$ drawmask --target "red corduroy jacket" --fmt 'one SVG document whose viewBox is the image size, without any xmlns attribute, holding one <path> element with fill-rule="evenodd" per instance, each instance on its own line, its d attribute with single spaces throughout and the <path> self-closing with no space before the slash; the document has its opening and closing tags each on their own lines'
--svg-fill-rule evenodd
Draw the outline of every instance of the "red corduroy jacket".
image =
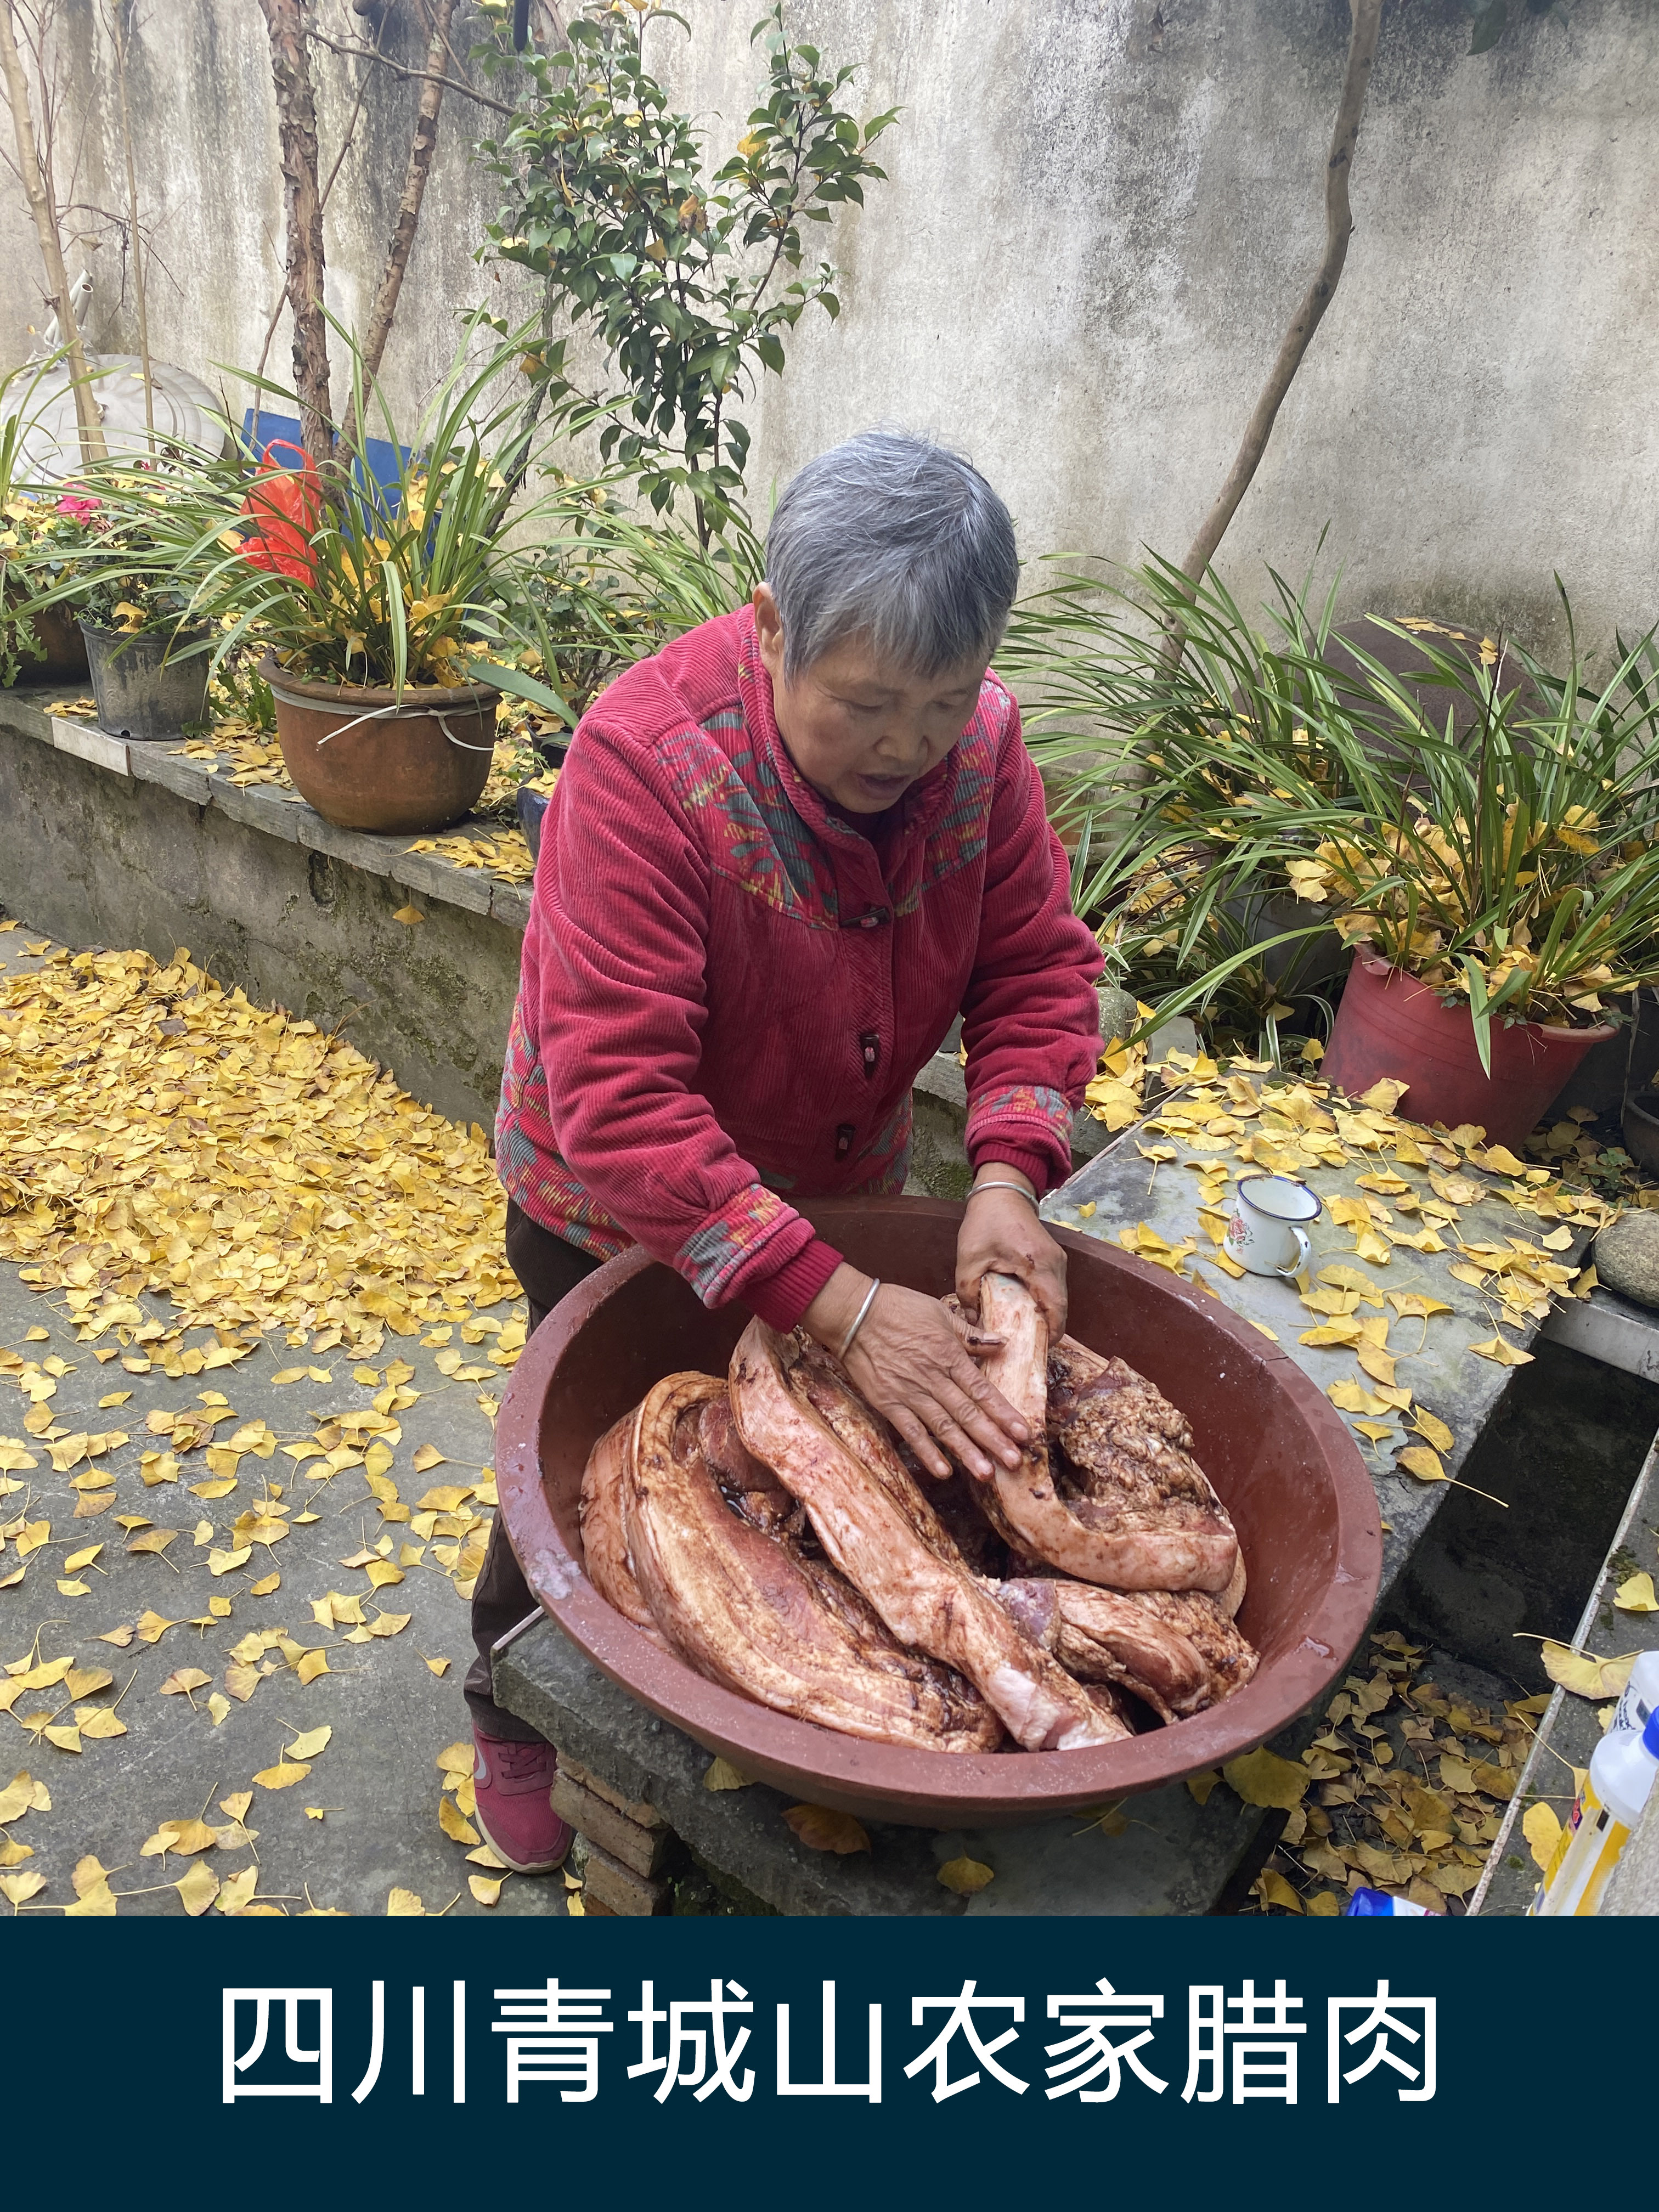
<svg viewBox="0 0 1659 2212">
<path fill-rule="evenodd" d="M 945 761 L 908 792 L 878 842 L 845 824 L 798 773 L 780 738 L 748 608 L 702 626 L 619 678 L 582 718 L 545 818 L 495 1134 L 499 1169 L 508 1193 L 529 1217 L 582 1249 L 608 1258 L 637 1242 L 684 1274 L 708 1305 L 738 1297 L 775 1327 L 793 1327 L 840 1259 L 789 1204 L 789 1196 L 896 1192 L 907 1174 L 912 1080 L 963 1012 L 969 1097 L 968 1155 L 1017 1164 L 1042 1190 L 1069 1171 L 1070 1116 L 1097 1063 L 1097 946 L 1068 906 L 1066 867 L 1010 692 L 988 674 L 972 722 Z"/>
</svg>

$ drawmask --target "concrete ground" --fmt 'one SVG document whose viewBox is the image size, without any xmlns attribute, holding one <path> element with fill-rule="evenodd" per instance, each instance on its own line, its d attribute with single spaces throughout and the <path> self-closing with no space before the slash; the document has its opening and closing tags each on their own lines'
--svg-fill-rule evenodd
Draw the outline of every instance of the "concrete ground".
<svg viewBox="0 0 1659 2212">
<path fill-rule="evenodd" d="M 452 1381 L 437 1364 L 447 1351 L 485 1365 L 489 1347 L 387 1335 L 372 1382 L 354 1380 L 355 1359 L 339 1350 L 313 1358 L 276 1333 L 237 1364 L 191 1374 L 129 1373 L 111 1336 L 82 1346 L 62 1310 L 0 1264 L 0 1471 L 9 1438 L 38 1463 L 0 1474 L 0 1806 L 12 1802 L 11 1778 L 26 1772 L 50 1795 L 0 1825 L 0 1881 L 18 1910 L 55 1911 L 75 1904 L 76 1863 L 95 1854 L 122 1912 L 184 1913 L 178 1881 L 203 1865 L 222 1883 L 256 1868 L 255 1898 L 290 1914 L 316 1907 L 381 1915 L 394 1888 L 415 1893 L 428 1911 L 562 1912 L 564 1881 L 507 1876 L 493 1907 L 475 1899 L 468 1877 L 493 1881 L 500 1871 L 469 1863 L 465 1786 L 441 1829 L 439 1754 L 471 1734 L 461 1685 L 471 1652 L 468 1607 L 438 1553 L 447 1531 L 382 1522 L 361 1467 L 317 1479 L 279 1448 L 312 1437 L 333 1416 L 368 1409 L 398 1359 L 413 1368 L 390 1477 L 412 1510 L 432 1486 L 478 1485 L 492 1457 L 492 1425 L 479 1396 L 500 1396 L 506 1379 Z M 263 1419 L 280 1442 L 270 1457 L 242 1456 L 234 1489 L 214 1499 L 191 1494 L 210 1475 L 204 1445 L 177 1456 L 177 1480 L 145 1486 L 140 1455 L 169 1449 L 145 1424 L 151 1412 L 198 1410 L 207 1390 L 228 1401 L 219 1442 Z M 121 1431 L 131 1440 L 91 1463 L 112 1475 L 113 1499 L 77 1519 L 89 1463 L 60 1474 L 24 1422 L 30 1405 L 9 1352 L 56 1377 L 52 1425 L 70 1432 Z M 281 1484 L 292 1532 L 252 1543 L 247 1562 L 215 1576 L 209 1559 L 232 1548 L 232 1522 Z M 325 1650 L 328 1670 L 304 1682 L 280 1644 L 270 1644 L 245 1699 L 226 1692 L 237 1649 L 252 1631 Z M 203 1820 L 222 1835 L 201 1854 L 140 1854 L 166 1821 Z M 0 977 L 36 965 L 27 929 L 0 935 Z M 371 1625 L 380 1611 L 410 1616 L 399 1632 L 349 1641 L 353 1611 Z M 127 1550 L 146 1531 L 120 1518 L 179 1532 L 160 1553 Z M 332 1735 L 307 1762 L 284 1754 L 296 1739 L 327 1727 Z M 387 1555 L 402 1580 L 381 1583 L 350 1559 Z M 329 1593 L 359 1601 L 326 1627 L 313 1613 Z M 311 1769 L 284 1788 L 255 1781 L 287 1763 Z M 75 1663 L 67 1680 L 36 1681 L 65 1656 Z M 416 1473 L 414 1455 L 429 1444 L 444 1460 Z M 146 1613 L 176 1624 L 146 1643 Z M 145 1298 L 145 1309 L 170 1328 L 166 1302 Z M 97 1557 L 67 1572 L 66 1561 L 95 1545 Z M 212 1346 L 211 1332 L 191 1331 L 185 1347 Z M 109 1710 L 126 1733 L 98 1735 Z M 184 1671 L 191 1686 L 168 1692 L 163 1686 Z"/>
</svg>

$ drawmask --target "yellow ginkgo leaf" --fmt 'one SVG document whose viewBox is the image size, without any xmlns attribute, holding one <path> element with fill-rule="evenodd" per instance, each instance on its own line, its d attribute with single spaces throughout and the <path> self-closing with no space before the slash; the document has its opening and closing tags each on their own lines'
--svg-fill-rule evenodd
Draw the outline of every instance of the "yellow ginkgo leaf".
<svg viewBox="0 0 1659 2212">
<path fill-rule="evenodd" d="M 276 1790 L 287 1788 L 305 1778 L 311 1771 L 309 1763 L 284 1761 L 254 1774 L 252 1778 L 255 1784 L 269 1790 Z"/>
<path fill-rule="evenodd" d="M 412 927 L 422 923 L 426 918 L 423 913 L 410 902 L 394 912 L 393 919 L 407 927 Z"/>
<path fill-rule="evenodd" d="M 411 1463 L 415 1472 L 423 1474 L 431 1468 L 446 1462 L 446 1455 L 434 1444 L 428 1443 L 420 1446 L 414 1454 Z"/>
<path fill-rule="evenodd" d="M 1573 1694 L 1598 1700 L 1620 1697 L 1626 1686 L 1637 1655 L 1632 1653 L 1602 1661 L 1550 1639 L 1544 1641 L 1540 1655 L 1550 1679 Z"/>
<path fill-rule="evenodd" d="M 331 1741 L 333 1729 L 325 1724 L 300 1735 L 283 1747 L 284 1759 L 313 1760 L 320 1754 Z"/>
<path fill-rule="evenodd" d="M 1454 1442 L 1453 1431 L 1445 1423 L 1419 1405 L 1414 1411 L 1413 1425 L 1429 1444 L 1443 1452 L 1450 1449 Z"/>
<path fill-rule="evenodd" d="M 226 1881 L 220 1890 L 216 1900 L 216 1908 L 222 1914 L 229 1915 L 242 1911 L 252 1899 L 257 1888 L 259 1869 L 256 1864 L 243 1869 Z"/>
<path fill-rule="evenodd" d="M 1356 1351 L 1356 1358 L 1359 1366 L 1376 1381 L 1390 1387 L 1395 1384 L 1395 1361 L 1392 1356 L 1374 1344 L 1362 1343 Z"/>
<path fill-rule="evenodd" d="M 419 1893 L 400 1887 L 393 1887 L 389 1893 L 386 1911 L 388 1917 L 423 1917 L 427 1910 Z"/>
<path fill-rule="evenodd" d="M 1288 1810 L 1300 1804 L 1313 1778 L 1306 1766 L 1282 1759 L 1264 1747 L 1225 1763 L 1222 1771 L 1225 1781 L 1245 1803 L 1258 1807 Z"/>
<path fill-rule="evenodd" d="M 872 1851 L 870 1838 L 860 1823 L 853 1815 L 830 1808 L 803 1804 L 785 1808 L 781 1816 L 799 1841 L 810 1848 L 842 1855 Z"/>
<path fill-rule="evenodd" d="M 475 1874 L 468 1876 L 468 1887 L 475 1900 L 482 1906 L 491 1907 L 497 1904 L 506 1876 L 492 1878 Z"/>
<path fill-rule="evenodd" d="M 1528 1807 L 1522 1820 L 1522 1832 L 1534 1862 L 1540 1870 L 1547 1868 L 1560 1838 L 1561 1823 L 1555 1811 L 1547 1803 L 1538 1802 Z"/>
<path fill-rule="evenodd" d="M 1652 1573 L 1644 1571 L 1630 1576 L 1618 1586 L 1613 1600 L 1614 1607 L 1627 1613 L 1644 1613 L 1659 1612 L 1659 1598 L 1656 1594 Z"/>
<path fill-rule="evenodd" d="M 984 1889 L 995 1879 L 994 1869 L 963 1854 L 947 1862 L 939 1868 L 936 1878 L 940 1884 L 958 1895 L 973 1896 Z"/>
<path fill-rule="evenodd" d="M 441 1796 L 438 1813 L 439 1825 L 445 1833 L 456 1842 L 471 1846 L 477 1845 L 481 1840 L 478 1832 L 458 1809 L 448 1796 Z"/>
<path fill-rule="evenodd" d="M 207 1911 L 219 1893 L 221 1885 L 218 1878 L 204 1862 L 198 1861 L 174 1886 L 190 1917 L 198 1917 Z"/>
<path fill-rule="evenodd" d="M 1505 1367 L 1514 1367 L 1530 1363 L 1535 1356 L 1511 1344 L 1500 1335 L 1495 1335 L 1492 1340 L 1469 1345 L 1469 1352 Z"/>
<path fill-rule="evenodd" d="M 301 1683 L 307 1685 L 319 1676 L 330 1672 L 326 1652 L 319 1650 L 306 1651 L 295 1664 L 295 1671 Z"/>
<path fill-rule="evenodd" d="M 1273 1905 L 1301 1916 L 1304 1911 L 1304 1903 L 1299 1894 L 1282 1875 L 1269 1869 L 1257 1877 L 1252 1888 L 1265 1907 Z"/>
<path fill-rule="evenodd" d="M 1437 1455 L 1425 1444 L 1407 1447 L 1397 1455 L 1397 1465 L 1424 1481 L 1440 1481 L 1447 1480 L 1445 1470 Z"/>
<path fill-rule="evenodd" d="M 704 1773 L 702 1787 L 713 1792 L 732 1791 L 751 1786 L 750 1779 L 723 1758 L 717 1757 Z"/>
</svg>

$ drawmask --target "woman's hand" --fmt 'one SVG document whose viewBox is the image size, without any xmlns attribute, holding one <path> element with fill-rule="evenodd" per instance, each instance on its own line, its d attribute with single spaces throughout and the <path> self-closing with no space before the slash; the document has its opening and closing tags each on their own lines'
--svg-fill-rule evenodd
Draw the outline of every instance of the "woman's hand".
<svg viewBox="0 0 1659 2212">
<path fill-rule="evenodd" d="M 1013 1276 L 1025 1285 L 1044 1315 L 1052 1344 L 1065 1334 L 1067 1315 L 1066 1255 L 1038 1218 L 1035 1194 L 1022 1197 L 1020 1191 L 1031 1191 L 1029 1178 L 1016 1168 L 983 1161 L 978 1171 L 981 1182 L 1016 1182 L 1019 1188 L 971 1191 L 957 1242 L 956 1285 L 957 1297 L 969 1312 L 977 1311 L 981 1279 L 989 1272 Z"/>
<path fill-rule="evenodd" d="M 975 1342 L 991 1349 L 1000 1340 L 982 1339 L 966 1320 L 954 1321 L 938 1300 L 896 1284 L 882 1283 L 843 1362 L 849 1376 L 864 1399 L 888 1420 L 931 1474 L 944 1480 L 951 1471 L 946 1450 L 981 1480 L 994 1474 L 991 1455 L 1011 1469 L 1017 1468 L 1030 1432 L 1027 1424 L 985 1378 L 969 1348 Z M 871 1279 L 843 1262 L 803 1317 L 803 1324 L 818 1341 L 837 1354 L 870 1289 Z"/>
</svg>

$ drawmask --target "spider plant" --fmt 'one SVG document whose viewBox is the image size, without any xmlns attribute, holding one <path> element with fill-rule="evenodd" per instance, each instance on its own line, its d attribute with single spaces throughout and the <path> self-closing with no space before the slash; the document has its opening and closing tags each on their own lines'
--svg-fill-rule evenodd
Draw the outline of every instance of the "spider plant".
<svg viewBox="0 0 1659 2212">
<path fill-rule="evenodd" d="M 1210 577 L 1195 594 L 1172 565 L 1155 561 L 1137 574 L 1133 592 L 1065 576 L 1048 595 L 1050 639 L 1033 638 L 1026 672 L 1035 702 L 1033 750 L 1055 775 L 1078 824 L 1074 891 L 1080 910 L 1122 930 L 1153 875 L 1180 854 L 1179 897 L 1163 901 L 1178 969 L 1218 949 L 1217 916 L 1265 890 L 1289 890 L 1314 910 L 1305 936 L 1333 924 L 1348 942 L 1370 942 L 1395 965 L 1469 1007 L 1482 1063 L 1489 1068 L 1492 1019 L 1584 1024 L 1604 1015 L 1605 1002 L 1659 978 L 1659 661 L 1651 635 L 1619 651 L 1611 676 L 1593 683 L 1567 607 L 1568 668 L 1559 676 L 1510 647 L 1525 680 L 1501 690 L 1505 653 L 1488 641 L 1474 659 L 1436 644 L 1428 626 L 1376 625 L 1410 645 L 1422 665 L 1404 677 L 1333 631 L 1334 584 L 1319 603 L 1274 577 L 1279 602 L 1265 634 L 1247 622 L 1223 586 Z M 1230 948 L 1182 990 L 1188 1000 L 1249 965 L 1249 949 Z M 1188 633 L 1185 653 L 1170 665 L 1160 623 L 1178 612 Z M 1142 779 L 1124 800 L 1126 764 Z"/>
</svg>

